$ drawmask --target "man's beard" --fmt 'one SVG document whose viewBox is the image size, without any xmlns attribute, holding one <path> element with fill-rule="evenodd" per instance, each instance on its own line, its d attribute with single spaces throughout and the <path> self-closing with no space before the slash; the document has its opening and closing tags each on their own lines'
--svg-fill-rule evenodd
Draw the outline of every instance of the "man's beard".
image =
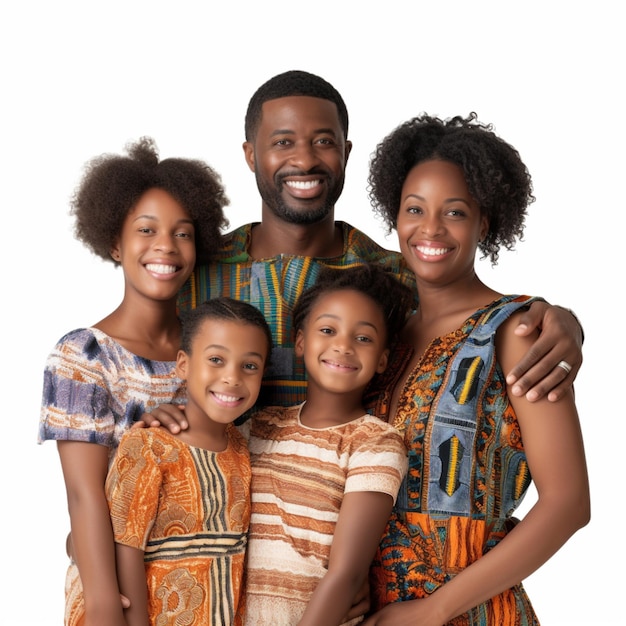
<svg viewBox="0 0 626 626">
<path fill-rule="evenodd" d="M 335 204 L 341 194 L 343 187 L 343 180 L 339 183 L 325 173 L 319 177 L 328 181 L 328 192 L 321 205 L 317 205 L 310 209 L 302 208 L 294 209 L 285 202 L 281 193 L 285 178 L 289 176 L 306 175 L 302 173 L 292 173 L 288 175 L 277 176 L 272 184 L 267 184 L 266 180 L 261 178 L 255 173 L 258 190 L 264 203 L 275 215 L 286 223 L 302 225 L 314 224 L 324 220 L 327 216 L 333 212 Z M 319 202 L 318 198 L 310 200 L 311 204 Z M 307 175 L 317 173 L 313 171 L 305 173 Z M 305 204 L 306 200 L 300 201 Z"/>
</svg>

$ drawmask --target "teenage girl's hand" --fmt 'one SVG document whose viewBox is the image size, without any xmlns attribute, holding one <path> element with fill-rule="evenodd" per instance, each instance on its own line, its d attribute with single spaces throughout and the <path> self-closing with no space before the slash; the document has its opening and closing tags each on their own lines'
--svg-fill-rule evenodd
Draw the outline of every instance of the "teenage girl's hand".
<svg viewBox="0 0 626 626">
<path fill-rule="evenodd" d="M 525 337 L 539 328 L 540 335 L 527 353 L 511 371 L 507 373 L 507 382 L 511 387 L 511 393 L 516 396 L 526 395 L 527 401 L 534 402 L 546 396 L 551 401 L 557 401 L 571 387 L 582 363 L 582 348 L 583 334 L 581 326 L 575 317 L 565 309 L 542 302 L 534 302 L 529 310 L 523 313 L 515 333 Z M 558 364 L 563 361 L 571 366 L 569 373 Z"/>
<path fill-rule="evenodd" d="M 131 428 L 156 427 L 167 427 L 171 433 L 176 434 L 188 428 L 188 423 L 185 417 L 183 405 L 165 404 L 158 406 L 149 413 L 143 413 L 138 421 Z"/>
</svg>

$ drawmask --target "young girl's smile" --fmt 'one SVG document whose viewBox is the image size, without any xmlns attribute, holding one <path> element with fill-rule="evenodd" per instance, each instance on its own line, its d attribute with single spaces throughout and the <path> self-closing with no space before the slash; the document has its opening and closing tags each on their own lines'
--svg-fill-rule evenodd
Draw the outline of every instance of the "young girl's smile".
<svg viewBox="0 0 626 626">
<path fill-rule="evenodd" d="M 298 332 L 295 346 L 296 354 L 304 357 L 310 385 L 315 385 L 333 392 L 362 391 L 375 374 L 383 371 L 387 364 L 386 333 L 385 321 L 380 307 L 368 296 L 350 289 L 343 289 L 320 296 L 311 309 L 303 329 Z"/>
</svg>

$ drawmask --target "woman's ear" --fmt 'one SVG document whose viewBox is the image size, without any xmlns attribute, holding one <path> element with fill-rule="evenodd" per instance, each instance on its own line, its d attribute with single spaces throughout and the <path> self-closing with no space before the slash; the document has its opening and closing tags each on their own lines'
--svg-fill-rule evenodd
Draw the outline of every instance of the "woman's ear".
<svg viewBox="0 0 626 626">
<path fill-rule="evenodd" d="M 487 216 L 483 214 L 481 221 L 481 225 L 479 242 L 483 242 L 486 237 L 489 231 L 489 220 Z"/>
</svg>

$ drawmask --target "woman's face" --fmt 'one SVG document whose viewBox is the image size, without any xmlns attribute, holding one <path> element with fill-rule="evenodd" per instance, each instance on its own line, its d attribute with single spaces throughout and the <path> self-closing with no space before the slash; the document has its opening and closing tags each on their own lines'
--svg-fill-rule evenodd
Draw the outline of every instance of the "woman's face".
<svg viewBox="0 0 626 626">
<path fill-rule="evenodd" d="M 418 164 L 410 170 L 403 184 L 397 222 L 397 230 L 401 252 L 419 281 L 440 285 L 444 285 L 474 273 L 474 261 L 478 243 L 488 233 L 488 221 L 469 192 L 462 169 L 454 163 L 438 160 L 430 160 Z"/>
</svg>

